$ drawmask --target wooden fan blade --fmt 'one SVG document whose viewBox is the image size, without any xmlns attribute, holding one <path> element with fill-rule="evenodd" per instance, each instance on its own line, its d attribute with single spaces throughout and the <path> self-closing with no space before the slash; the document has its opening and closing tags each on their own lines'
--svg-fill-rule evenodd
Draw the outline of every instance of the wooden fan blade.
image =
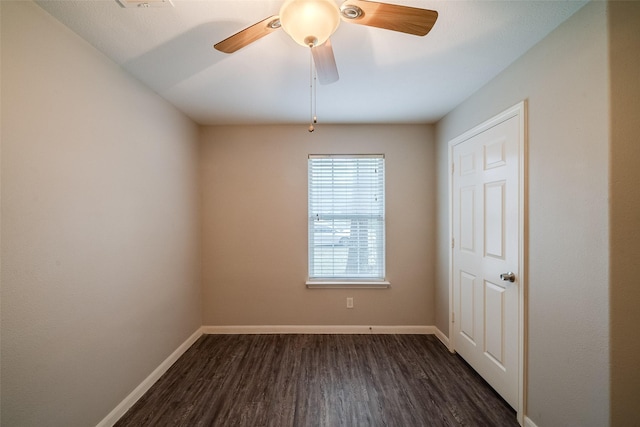
<svg viewBox="0 0 640 427">
<path fill-rule="evenodd" d="M 237 33 L 214 45 L 214 48 L 225 53 L 232 53 L 263 37 L 280 28 L 279 17 L 274 15 L 263 20 Z"/>
<path fill-rule="evenodd" d="M 325 43 L 319 46 L 312 47 L 311 49 L 318 79 L 321 84 L 328 84 L 336 82 L 339 78 L 336 62 L 332 47 L 329 38 Z"/>
<path fill-rule="evenodd" d="M 363 13 L 359 16 L 354 18 L 349 18 L 343 14 L 343 20 L 347 22 L 386 29 L 419 36 L 424 36 L 429 32 L 436 22 L 438 15 L 437 11 L 370 1 L 360 0 L 348 0 L 343 3 L 342 7 L 355 6 L 361 9 Z"/>
</svg>

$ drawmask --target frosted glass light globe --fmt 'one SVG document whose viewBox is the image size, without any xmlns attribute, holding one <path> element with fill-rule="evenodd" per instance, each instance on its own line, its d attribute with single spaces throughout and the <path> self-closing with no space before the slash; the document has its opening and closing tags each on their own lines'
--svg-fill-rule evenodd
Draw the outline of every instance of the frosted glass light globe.
<svg viewBox="0 0 640 427">
<path fill-rule="evenodd" d="M 340 14 L 339 9 L 334 0 L 287 0 L 282 6 L 279 13 L 279 18 L 283 29 L 288 34 L 299 44 L 306 47 L 310 45 L 317 46 L 322 45 L 336 30 L 340 21 Z"/>
</svg>

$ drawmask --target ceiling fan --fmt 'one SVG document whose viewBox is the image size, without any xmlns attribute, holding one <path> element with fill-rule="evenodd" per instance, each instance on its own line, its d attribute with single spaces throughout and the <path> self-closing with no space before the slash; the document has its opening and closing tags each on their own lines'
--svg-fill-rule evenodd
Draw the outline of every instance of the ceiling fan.
<svg viewBox="0 0 640 427">
<path fill-rule="evenodd" d="M 225 53 L 232 53 L 281 28 L 299 44 L 311 49 L 318 79 L 321 84 L 333 83 L 338 80 L 338 73 L 335 59 L 329 38 L 336 30 L 341 19 L 346 22 L 375 27 L 420 36 L 426 35 L 434 25 L 438 16 L 437 11 L 363 0 L 346 0 L 339 8 L 334 0 L 287 0 L 281 7 L 279 14 L 264 19 L 214 45 L 215 49 Z"/>
</svg>

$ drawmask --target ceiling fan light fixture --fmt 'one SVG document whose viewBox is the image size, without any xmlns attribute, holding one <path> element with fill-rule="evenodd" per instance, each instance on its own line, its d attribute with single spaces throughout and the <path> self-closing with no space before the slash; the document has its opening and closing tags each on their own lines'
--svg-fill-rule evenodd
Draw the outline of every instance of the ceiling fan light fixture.
<svg viewBox="0 0 640 427">
<path fill-rule="evenodd" d="M 279 29 L 281 26 L 281 22 L 279 18 L 276 18 L 267 23 L 267 27 L 271 29 Z"/>
<path fill-rule="evenodd" d="M 363 12 L 361 8 L 355 5 L 345 4 L 344 3 L 340 8 L 340 14 L 346 19 L 351 19 L 349 20 L 360 18 L 363 14 Z"/>
<path fill-rule="evenodd" d="M 317 46 L 322 45 L 336 30 L 340 21 L 340 11 L 334 0 L 287 0 L 280 9 L 279 16 L 282 27 L 289 36 L 300 45 L 307 47 L 310 45 Z"/>
</svg>

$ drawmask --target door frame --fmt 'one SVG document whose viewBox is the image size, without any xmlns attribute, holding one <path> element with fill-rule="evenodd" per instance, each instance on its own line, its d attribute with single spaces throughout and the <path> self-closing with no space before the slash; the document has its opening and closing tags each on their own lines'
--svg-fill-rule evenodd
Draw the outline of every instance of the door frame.
<svg viewBox="0 0 640 427">
<path fill-rule="evenodd" d="M 519 217 L 518 221 L 519 241 L 519 270 L 518 280 L 520 288 L 518 306 L 519 317 L 518 334 L 518 398 L 517 419 L 520 425 L 524 425 L 526 409 L 527 330 L 528 270 L 528 176 L 527 166 L 528 152 L 527 106 L 526 101 L 522 101 L 449 141 L 448 145 L 449 190 L 449 245 L 449 351 L 456 352 L 453 316 L 455 304 L 454 295 L 453 256 L 454 252 L 453 243 L 454 230 L 453 217 L 453 180 L 454 176 L 453 163 L 453 151 L 455 146 L 513 117 L 517 117 L 519 121 L 518 159 L 519 165 Z"/>
</svg>

